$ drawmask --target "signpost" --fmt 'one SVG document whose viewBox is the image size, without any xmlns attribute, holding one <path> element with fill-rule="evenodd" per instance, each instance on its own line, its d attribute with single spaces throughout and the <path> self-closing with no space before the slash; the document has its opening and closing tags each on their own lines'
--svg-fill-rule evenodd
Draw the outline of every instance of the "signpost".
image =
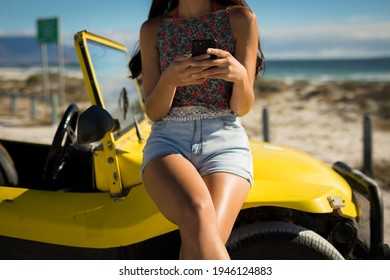
<svg viewBox="0 0 390 280">
<path fill-rule="evenodd" d="M 59 93 L 60 105 L 65 103 L 64 83 L 63 66 L 64 65 L 63 52 L 60 33 L 60 21 L 58 17 L 54 18 L 38 19 L 37 22 L 37 37 L 39 42 L 41 46 L 42 64 L 43 72 L 43 79 L 44 97 L 48 102 L 51 97 L 50 104 L 55 104 L 58 102 L 52 102 L 58 97 L 53 95 L 49 97 L 49 80 L 48 61 L 47 44 L 53 44 L 57 43 L 58 65 L 58 81 Z M 57 112 L 57 106 L 52 106 L 52 123 L 56 122 Z"/>
<path fill-rule="evenodd" d="M 38 41 L 42 44 L 53 43 L 57 43 L 58 41 L 58 18 L 50 18 L 46 19 L 38 19 L 37 23 L 38 31 Z"/>
</svg>

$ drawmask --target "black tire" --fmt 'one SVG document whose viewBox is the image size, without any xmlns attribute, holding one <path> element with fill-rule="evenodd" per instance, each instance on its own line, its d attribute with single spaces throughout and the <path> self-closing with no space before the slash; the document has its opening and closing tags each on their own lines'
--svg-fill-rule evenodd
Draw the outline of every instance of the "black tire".
<svg viewBox="0 0 390 280">
<path fill-rule="evenodd" d="M 231 259 L 272 260 L 340 260 L 344 259 L 334 246 L 318 234 L 312 231 L 297 225 L 280 222 L 260 222 L 262 223 L 249 224 L 236 229 L 232 233 L 228 241 L 227 246 Z"/>
</svg>

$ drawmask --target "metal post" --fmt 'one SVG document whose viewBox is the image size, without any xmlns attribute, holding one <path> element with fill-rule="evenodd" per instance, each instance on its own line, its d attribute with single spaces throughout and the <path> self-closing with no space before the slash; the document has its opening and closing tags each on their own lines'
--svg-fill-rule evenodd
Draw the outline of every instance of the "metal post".
<svg viewBox="0 0 390 280">
<path fill-rule="evenodd" d="M 42 65 L 43 85 L 43 88 L 44 98 L 46 101 L 46 103 L 49 99 L 49 78 L 48 61 L 48 57 L 47 44 L 43 43 L 41 43 L 41 47 Z"/>
<path fill-rule="evenodd" d="M 60 17 L 57 18 L 58 26 L 58 37 L 57 44 L 58 64 L 58 77 L 59 97 L 59 103 L 61 106 L 65 104 L 66 103 L 65 90 L 64 66 L 64 56 L 62 44 L 61 31 L 61 26 Z"/>
<path fill-rule="evenodd" d="M 363 118 L 363 165 L 362 172 L 368 175 L 373 175 L 372 158 L 372 124 L 370 114 L 366 113 Z"/>
<path fill-rule="evenodd" d="M 58 109 L 58 97 L 56 95 L 52 95 L 50 98 L 52 112 L 51 110 L 51 123 L 53 124 L 57 123 Z"/>
<path fill-rule="evenodd" d="M 267 108 L 263 108 L 262 114 L 263 132 L 263 140 L 266 142 L 270 142 L 269 125 L 269 121 L 268 110 Z"/>
<path fill-rule="evenodd" d="M 32 120 L 36 120 L 37 118 L 37 113 L 36 109 L 37 101 L 36 97 L 31 97 L 30 99 L 31 103 L 30 107 L 31 111 L 30 114 L 31 112 L 31 118 Z"/>
</svg>

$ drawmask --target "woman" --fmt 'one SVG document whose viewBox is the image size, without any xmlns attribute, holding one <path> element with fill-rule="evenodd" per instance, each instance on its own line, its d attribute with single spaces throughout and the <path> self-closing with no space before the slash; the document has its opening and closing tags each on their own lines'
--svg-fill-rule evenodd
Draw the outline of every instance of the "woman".
<svg viewBox="0 0 390 280">
<path fill-rule="evenodd" d="M 236 219 L 253 181 L 252 161 L 246 133 L 240 122 L 239 117 L 249 112 L 254 101 L 253 84 L 263 57 L 260 48 L 256 18 L 244 1 L 179 0 L 171 1 L 153 0 L 148 19 L 142 26 L 140 33 L 140 51 L 129 64 L 133 77 L 139 76 L 143 72 L 142 80 L 144 91 L 146 113 L 153 122 L 152 131 L 144 150 L 142 174 L 144 184 L 148 192 L 164 216 L 179 227 L 182 242 L 180 254 L 180 259 L 230 259 L 225 245 Z M 191 56 L 191 45 L 193 39 L 216 39 L 218 48 L 209 48 L 205 54 L 197 56 Z M 217 59 L 210 59 L 212 54 Z"/>
</svg>

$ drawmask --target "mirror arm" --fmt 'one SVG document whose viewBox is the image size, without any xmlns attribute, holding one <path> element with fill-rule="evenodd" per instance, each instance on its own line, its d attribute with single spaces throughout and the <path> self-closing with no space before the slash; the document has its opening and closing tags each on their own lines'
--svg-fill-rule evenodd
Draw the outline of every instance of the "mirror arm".
<svg viewBox="0 0 390 280">
<path fill-rule="evenodd" d="M 142 137 L 142 134 L 141 134 L 139 126 L 138 121 L 136 118 L 136 117 L 132 111 L 131 110 L 131 114 L 133 118 L 136 130 L 136 133 L 139 143 L 142 143 L 146 140 Z"/>
</svg>

